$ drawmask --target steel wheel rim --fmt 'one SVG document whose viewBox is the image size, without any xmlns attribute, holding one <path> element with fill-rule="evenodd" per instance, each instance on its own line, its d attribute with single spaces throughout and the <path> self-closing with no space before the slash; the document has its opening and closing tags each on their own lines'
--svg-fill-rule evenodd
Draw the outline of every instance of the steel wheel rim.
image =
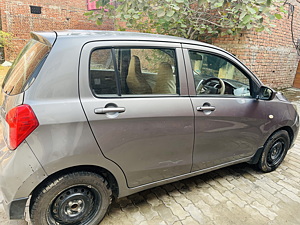
<svg viewBox="0 0 300 225">
<path fill-rule="evenodd" d="M 64 190 L 57 195 L 51 203 L 47 211 L 47 220 L 49 224 L 74 225 L 85 225 L 90 224 L 91 221 L 95 216 L 99 210 L 101 205 L 101 196 L 98 190 L 90 185 L 77 185 Z"/>
<path fill-rule="evenodd" d="M 267 158 L 267 162 L 268 166 L 272 167 L 277 165 L 281 162 L 283 154 L 284 154 L 285 148 L 285 141 L 281 138 L 277 140 L 276 140 L 274 144 L 272 146 L 268 152 Z"/>
</svg>

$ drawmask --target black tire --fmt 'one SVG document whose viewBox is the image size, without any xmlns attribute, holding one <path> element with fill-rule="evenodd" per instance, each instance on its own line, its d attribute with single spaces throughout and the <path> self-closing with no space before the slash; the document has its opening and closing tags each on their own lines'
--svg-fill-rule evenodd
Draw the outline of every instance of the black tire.
<svg viewBox="0 0 300 225">
<path fill-rule="evenodd" d="M 34 193 L 31 200 L 30 209 L 30 217 L 33 225 L 56 225 L 60 224 L 67 225 L 98 225 L 105 215 L 111 202 L 112 194 L 107 182 L 100 175 L 90 172 L 85 172 L 74 172 L 63 175 L 49 182 L 42 188 Z"/>
<path fill-rule="evenodd" d="M 264 149 L 257 165 L 260 170 L 264 172 L 269 172 L 273 171 L 281 164 L 285 157 L 290 146 L 290 140 L 288 132 L 284 130 L 280 130 L 280 131 L 275 132 L 267 141 L 264 146 Z"/>
</svg>

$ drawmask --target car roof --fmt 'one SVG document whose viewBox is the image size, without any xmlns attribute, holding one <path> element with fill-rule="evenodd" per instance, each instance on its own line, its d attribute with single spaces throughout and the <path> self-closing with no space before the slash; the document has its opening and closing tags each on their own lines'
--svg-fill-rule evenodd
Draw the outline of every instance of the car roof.
<svg viewBox="0 0 300 225">
<path fill-rule="evenodd" d="M 65 30 L 61 31 L 54 31 L 57 38 L 72 38 L 75 42 L 76 38 L 79 42 L 100 41 L 118 41 L 116 40 L 123 41 L 150 41 L 169 42 L 185 44 L 197 45 L 204 46 L 217 49 L 224 51 L 224 50 L 220 48 L 203 42 L 172 36 L 155 34 L 145 33 L 132 32 L 118 31 L 112 31 L 90 30 Z M 32 32 L 33 35 L 38 35 L 43 37 L 47 39 L 51 39 L 50 43 L 52 42 L 53 36 L 53 32 Z"/>
</svg>

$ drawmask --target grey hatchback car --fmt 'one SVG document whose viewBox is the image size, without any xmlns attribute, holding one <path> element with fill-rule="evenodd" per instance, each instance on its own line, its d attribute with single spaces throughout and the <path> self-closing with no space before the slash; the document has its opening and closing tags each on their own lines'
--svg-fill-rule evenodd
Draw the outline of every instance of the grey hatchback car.
<svg viewBox="0 0 300 225">
<path fill-rule="evenodd" d="M 119 198 L 143 190 L 231 165 L 243 162 L 254 164 L 264 172 L 273 171 L 280 165 L 298 133 L 299 118 L 294 106 L 281 94 L 263 85 L 251 71 L 231 54 L 215 46 L 191 40 L 161 35 L 107 31 L 61 31 L 32 33 L 32 37 L 15 61 L 3 82 L 1 96 L 1 117 L 3 138 L 0 155 L 1 181 L 0 185 L 4 198 L 3 202 L 10 219 L 23 219 L 25 206 L 28 200 L 31 222 L 36 225 L 57 224 L 96 225 L 103 219 L 113 198 Z"/>
</svg>

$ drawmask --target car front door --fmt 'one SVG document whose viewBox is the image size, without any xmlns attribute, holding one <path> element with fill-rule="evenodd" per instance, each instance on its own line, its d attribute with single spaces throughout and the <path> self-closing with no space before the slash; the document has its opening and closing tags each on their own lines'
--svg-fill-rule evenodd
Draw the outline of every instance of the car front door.
<svg viewBox="0 0 300 225">
<path fill-rule="evenodd" d="M 259 86 L 259 82 L 240 62 L 230 55 L 221 51 L 207 47 L 195 49 L 195 47 L 186 45 L 184 51 L 184 55 L 187 60 L 187 69 L 191 99 L 193 105 L 195 116 L 195 140 L 192 171 L 208 169 L 214 167 L 227 165 L 248 159 L 255 154 L 256 150 L 264 144 L 264 135 L 263 125 L 267 123 L 269 119 L 265 112 L 265 102 L 255 98 Z"/>
<path fill-rule="evenodd" d="M 79 77 L 81 102 L 92 130 L 102 152 L 106 157 L 114 162 L 124 171 L 129 187 L 134 187 L 191 172 L 194 131 L 194 113 L 188 95 L 186 81 L 186 73 L 184 68 L 182 51 L 179 44 L 150 42 L 108 42 L 89 43 L 84 46 L 80 61 L 80 73 Z"/>
</svg>

